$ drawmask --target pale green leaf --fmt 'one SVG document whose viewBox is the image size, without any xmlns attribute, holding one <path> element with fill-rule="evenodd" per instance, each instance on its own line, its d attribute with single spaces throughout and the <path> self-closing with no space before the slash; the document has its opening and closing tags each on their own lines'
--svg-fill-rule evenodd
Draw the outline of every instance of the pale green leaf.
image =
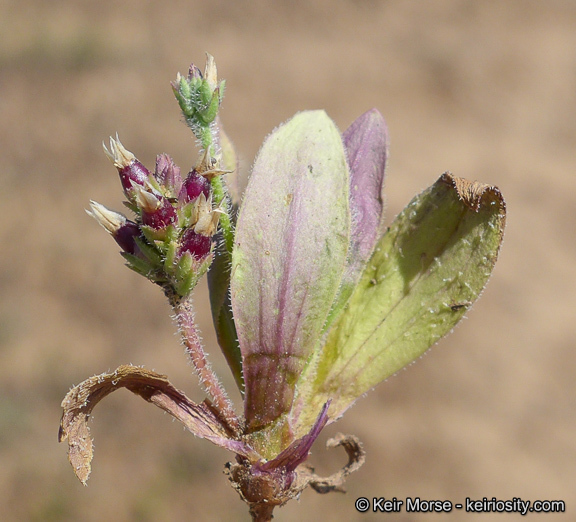
<svg viewBox="0 0 576 522">
<path fill-rule="evenodd" d="M 293 421 L 299 430 L 304 430 L 324 402 L 331 398 L 330 419 L 338 417 L 361 395 L 420 356 L 432 345 L 451 330 L 481 293 L 496 262 L 505 223 L 505 203 L 497 188 L 456 178 L 446 173 L 431 187 L 413 199 L 397 218 L 378 244 L 344 312 L 337 318 L 330 331 L 325 345 L 301 376 L 297 388 L 298 398 L 293 408 Z"/>
<path fill-rule="evenodd" d="M 338 129 L 324 111 L 301 112 L 272 133 L 265 142 L 256 160 L 239 214 L 232 261 L 231 284 L 232 307 L 243 360 L 242 366 L 245 384 L 245 416 L 250 431 L 265 426 L 290 410 L 296 381 L 312 352 L 318 345 L 325 322 L 340 284 L 346 264 L 350 230 L 349 191 L 349 175 L 343 143 Z"/>
</svg>

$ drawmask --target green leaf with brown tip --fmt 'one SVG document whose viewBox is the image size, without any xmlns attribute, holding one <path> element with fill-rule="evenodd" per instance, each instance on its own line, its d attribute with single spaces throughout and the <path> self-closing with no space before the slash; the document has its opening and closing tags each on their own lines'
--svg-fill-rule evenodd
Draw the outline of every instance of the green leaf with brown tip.
<svg viewBox="0 0 576 522">
<path fill-rule="evenodd" d="M 329 415 L 333 419 L 338 417 L 361 395 L 420 356 L 432 345 L 451 330 L 481 293 L 496 262 L 505 227 L 505 204 L 498 188 L 456 178 L 446 172 L 435 184 L 413 199 L 397 218 L 379 242 L 345 310 L 333 324 L 324 347 L 302 374 L 297 387 L 298 398 L 292 412 L 302 411 L 301 415 L 293 414 L 297 435 L 304 430 L 323 403 L 332 398 Z"/>
</svg>

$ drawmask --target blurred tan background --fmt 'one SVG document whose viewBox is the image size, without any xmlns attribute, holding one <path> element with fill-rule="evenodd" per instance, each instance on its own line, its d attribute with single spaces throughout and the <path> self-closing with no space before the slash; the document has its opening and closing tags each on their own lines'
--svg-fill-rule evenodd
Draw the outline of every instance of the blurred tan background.
<svg viewBox="0 0 576 522">
<path fill-rule="evenodd" d="M 124 390 L 113 395 L 97 408 L 91 425 L 96 447 L 93 473 L 86 489 L 77 482 L 66 459 L 66 446 L 56 444 L 61 400 L 73 383 L 128 362 L 168 374 L 173 383 L 197 401 L 204 397 L 179 344 L 161 291 L 124 267 L 114 242 L 83 212 L 91 198 L 120 211 L 122 196 L 116 172 L 102 152 L 101 141 L 118 130 L 123 143 L 150 167 L 157 153 L 168 152 L 184 170 L 197 159 L 190 133 L 182 123 L 168 82 L 193 61 L 203 68 L 205 50 L 213 54 L 228 88 L 221 114 L 247 171 L 266 133 L 300 109 L 324 108 L 343 130 L 362 112 L 376 106 L 388 121 L 392 143 L 387 182 L 388 220 L 444 171 L 499 186 L 507 200 L 509 215 L 504 245 L 492 279 L 467 320 L 422 359 L 363 398 L 339 423 L 326 429 L 310 460 L 325 474 L 344 464 L 344 454 L 324 450 L 324 440 L 338 431 L 358 434 L 369 457 L 363 469 L 348 479 L 348 494 L 319 495 L 310 490 L 276 514 L 278 520 L 383 520 L 384 514 L 358 514 L 353 507 L 356 497 L 416 497 L 464 502 L 466 498 L 564 499 L 570 513 L 576 509 L 575 297 L 576 293 L 576 3 L 571 0 L 447 1 L 428 2 L 374 1 L 205 1 L 144 2 L 19 0 L 0 3 L 0 505 L 2 520 L 79 521 L 248 520 L 247 511 L 221 472 L 230 454 L 190 435 L 167 416 Z M 197 291 L 198 318 L 207 346 L 216 351 L 204 284 Z M 230 391 L 234 386 L 218 353 L 211 358 Z M 458 512 L 433 516 L 435 520 L 472 520 Z M 403 512 L 385 518 L 400 521 L 428 519 Z M 491 514 L 481 520 L 502 520 L 502 515 Z"/>
</svg>

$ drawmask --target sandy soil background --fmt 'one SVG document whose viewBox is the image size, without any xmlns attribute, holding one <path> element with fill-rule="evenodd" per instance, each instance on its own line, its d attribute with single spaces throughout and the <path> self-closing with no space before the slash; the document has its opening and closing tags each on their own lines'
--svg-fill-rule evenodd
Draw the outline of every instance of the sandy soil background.
<svg viewBox="0 0 576 522">
<path fill-rule="evenodd" d="M 66 459 L 66 446 L 56 444 L 61 400 L 72 384 L 127 362 L 162 372 L 196 401 L 204 398 L 179 346 L 164 298 L 154 286 L 125 268 L 114 243 L 84 212 L 90 198 L 120 210 L 121 194 L 115 170 L 101 151 L 101 141 L 118 130 L 124 144 L 149 166 L 160 151 L 170 153 L 184 170 L 197 159 L 191 136 L 181 121 L 168 83 L 193 60 L 203 67 L 205 50 L 213 54 L 228 88 L 221 115 L 247 170 L 265 135 L 298 110 L 324 107 L 342 129 L 365 110 L 376 106 L 386 117 L 392 139 L 387 185 L 389 219 L 444 171 L 499 186 L 508 202 L 508 226 L 500 259 L 485 293 L 464 323 L 416 364 L 378 387 L 324 433 L 310 457 L 322 473 L 334 470 L 344 462 L 343 454 L 325 451 L 323 441 L 338 431 L 355 433 L 365 442 L 368 463 L 348 481 L 348 494 L 321 496 L 311 491 L 277 512 L 277 520 L 383 520 L 383 515 L 359 515 L 353 507 L 356 497 L 416 497 L 464 502 L 465 498 L 563 499 L 572 514 L 576 508 L 575 306 L 576 72 L 576 3 L 570 0 L 446 1 L 429 2 L 373 1 L 234 1 L 114 2 L 109 0 L 44 2 L 23 0 L 0 3 L 0 501 L 2 520 L 71 521 L 248 520 L 247 511 L 221 473 L 229 454 L 193 437 L 163 413 L 122 390 L 97 407 L 92 424 L 97 450 L 88 488 L 77 482 Z M 208 347 L 215 347 L 204 284 L 197 291 L 198 319 Z M 230 390 L 234 387 L 220 356 L 212 357 Z M 397 521 L 428 519 L 403 512 L 386 517 Z M 436 520 L 468 520 L 463 512 L 432 517 Z M 494 513 L 474 520 L 504 520 Z"/>
</svg>

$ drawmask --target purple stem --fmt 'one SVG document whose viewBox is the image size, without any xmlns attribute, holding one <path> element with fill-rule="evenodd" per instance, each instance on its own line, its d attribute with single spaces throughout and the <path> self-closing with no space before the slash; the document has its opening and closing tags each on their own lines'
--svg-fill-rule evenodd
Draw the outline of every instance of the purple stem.
<svg viewBox="0 0 576 522">
<path fill-rule="evenodd" d="M 213 403 L 212 405 L 219 417 L 229 428 L 233 435 L 238 436 L 241 431 L 240 422 L 223 386 L 209 364 L 205 354 L 197 327 L 194 321 L 194 314 L 191 299 L 173 297 L 171 301 L 183 343 L 199 378 L 206 391 L 211 397 Z"/>
</svg>

